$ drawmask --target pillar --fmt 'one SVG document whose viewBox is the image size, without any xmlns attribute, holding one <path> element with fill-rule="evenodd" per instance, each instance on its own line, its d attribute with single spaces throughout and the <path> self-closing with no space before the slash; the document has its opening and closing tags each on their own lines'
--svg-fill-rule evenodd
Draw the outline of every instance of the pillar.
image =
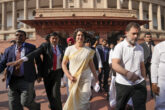
<svg viewBox="0 0 165 110">
<path fill-rule="evenodd" d="M 117 0 L 117 9 L 121 9 L 121 4 L 120 0 Z"/>
<path fill-rule="evenodd" d="M 131 10 L 132 10 L 132 0 L 129 0 L 128 3 L 128 9 Z"/>
<path fill-rule="evenodd" d="M 2 30 L 6 30 L 7 24 L 7 20 L 6 7 L 6 3 L 4 2 L 2 2 L 2 26 L 1 30 L 4 31 Z"/>
<path fill-rule="evenodd" d="M 143 20 L 143 2 L 141 0 L 139 3 L 139 19 L 142 20 Z"/>
<path fill-rule="evenodd" d="M 28 18 L 28 1 L 26 0 L 24 0 L 24 20 L 27 20 Z M 27 26 L 28 25 L 24 24 L 24 28 L 27 28 Z"/>
<path fill-rule="evenodd" d="M 81 8 L 81 0 L 74 0 L 74 7 L 77 8 Z"/>
<path fill-rule="evenodd" d="M 161 19 L 161 8 L 159 4 L 157 7 L 157 18 L 158 30 L 162 30 Z"/>
<path fill-rule="evenodd" d="M 52 3 L 53 5 L 53 0 L 49 0 L 49 8 L 52 8 L 53 7 Z"/>
<path fill-rule="evenodd" d="M 16 7 L 17 9 L 16 5 L 16 1 L 14 0 L 12 2 L 12 28 L 14 31 L 17 27 L 17 21 L 16 10 L 17 10 Z"/>
<path fill-rule="evenodd" d="M 153 14 L 152 3 L 149 3 L 149 21 L 150 19 L 149 25 L 149 29 L 153 29 Z"/>
<path fill-rule="evenodd" d="M 104 8 L 108 8 L 108 0 L 104 0 Z M 92 0 L 92 1 L 93 1 L 94 0 Z"/>
<path fill-rule="evenodd" d="M 36 9 L 39 9 L 40 7 L 40 0 L 36 0 Z"/>
</svg>

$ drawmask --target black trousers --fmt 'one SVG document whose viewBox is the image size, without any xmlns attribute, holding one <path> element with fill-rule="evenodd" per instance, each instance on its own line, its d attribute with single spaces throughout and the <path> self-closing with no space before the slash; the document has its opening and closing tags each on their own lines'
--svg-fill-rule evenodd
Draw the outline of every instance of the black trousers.
<svg viewBox="0 0 165 110">
<path fill-rule="evenodd" d="M 45 76 L 44 79 L 44 83 L 47 95 L 50 105 L 51 110 L 62 110 L 61 95 L 60 90 L 61 82 L 61 78 L 62 74 L 61 70 L 55 70 L 57 71 L 52 71 L 47 75 L 49 76 Z"/>
<path fill-rule="evenodd" d="M 98 77 L 99 78 L 100 86 L 101 88 L 102 78 L 104 75 L 103 84 L 104 89 L 109 89 L 106 87 L 110 87 L 108 85 L 109 71 L 110 70 L 109 65 L 108 63 L 103 63 L 103 67 L 101 72 Z"/>
<path fill-rule="evenodd" d="M 126 105 L 129 99 L 132 97 L 133 105 L 134 110 L 146 110 L 146 101 L 147 95 L 146 82 L 144 81 L 136 85 L 130 86 L 124 85 L 117 83 L 115 83 L 116 89 L 116 109 L 114 110 L 125 110 Z"/>
<path fill-rule="evenodd" d="M 151 76 L 150 67 L 151 63 L 147 62 L 145 65 L 146 72 L 146 76 L 148 76 L 149 80 L 150 88 L 151 96 L 153 97 L 152 87 Z"/>
</svg>

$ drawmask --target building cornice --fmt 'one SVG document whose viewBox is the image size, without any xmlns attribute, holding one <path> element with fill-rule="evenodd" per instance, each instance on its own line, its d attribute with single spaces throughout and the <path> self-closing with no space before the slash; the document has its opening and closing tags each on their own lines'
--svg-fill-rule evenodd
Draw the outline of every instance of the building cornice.
<svg viewBox="0 0 165 110">
<path fill-rule="evenodd" d="M 132 17 L 137 18 L 136 11 L 136 10 L 120 9 L 109 8 L 105 9 L 97 8 L 63 8 L 65 9 L 57 8 L 50 9 L 48 8 L 44 9 L 40 8 L 42 9 L 37 9 L 36 12 L 36 16 L 34 17 L 52 17 L 67 16 L 99 16 L 114 17 Z"/>
<path fill-rule="evenodd" d="M 0 3 L 6 2 L 19 1 L 24 1 L 22 0 L 0 0 Z"/>
<path fill-rule="evenodd" d="M 141 1 L 149 3 L 151 2 L 151 3 L 160 5 L 165 7 L 165 1 L 157 0 L 134 0 L 137 1 Z M 24 1 L 22 0 L 0 0 L 0 3 L 6 2 L 19 1 Z"/>
<path fill-rule="evenodd" d="M 138 1 L 142 1 L 148 3 L 152 3 L 158 5 L 164 6 L 165 8 L 165 1 L 157 0 L 135 0 Z"/>
</svg>

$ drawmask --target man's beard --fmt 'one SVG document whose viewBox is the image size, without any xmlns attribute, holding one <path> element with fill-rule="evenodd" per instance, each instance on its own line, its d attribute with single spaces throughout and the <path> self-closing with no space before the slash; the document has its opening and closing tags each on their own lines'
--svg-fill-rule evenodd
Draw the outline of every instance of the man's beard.
<svg viewBox="0 0 165 110">
<path fill-rule="evenodd" d="M 133 40 L 132 40 L 128 38 L 127 38 L 129 43 L 132 45 L 135 45 L 137 41 L 137 39 Z"/>
</svg>

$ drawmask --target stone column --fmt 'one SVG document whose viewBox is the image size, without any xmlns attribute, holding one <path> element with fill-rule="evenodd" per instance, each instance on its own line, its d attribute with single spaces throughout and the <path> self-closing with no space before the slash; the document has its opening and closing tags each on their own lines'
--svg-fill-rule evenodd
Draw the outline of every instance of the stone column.
<svg viewBox="0 0 165 110">
<path fill-rule="evenodd" d="M 28 18 L 28 1 L 26 0 L 24 0 L 24 20 L 27 20 Z M 24 28 L 27 28 L 27 26 L 28 25 L 24 24 Z"/>
<path fill-rule="evenodd" d="M 120 0 L 117 0 L 117 9 L 121 9 L 121 4 Z"/>
<path fill-rule="evenodd" d="M 4 2 L 2 2 L 2 26 L 1 30 L 3 31 L 6 30 L 7 24 L 7 20 L 6 7 L 6 3 Z"/>
<path fill-rule="evenodd" d="M 162 30 L 161 19 L 161 8 L 159 4 L 157 7 L 157 18 L 158 30 Z"/>
<path fill-rule="evenodd" d="M 49 0 L 49 8 L 52 8 L 53 7 L 52 3 L 53 5 L 53 0 Z"/>
<path fill-rule="evenodd" d="M 17 27 L 17 22 L 16 9 L 17 11 L 16 6 L 16 2 L 17 1 L 13 0 L 12 5 L 12 28 L 14 31 Z"/>
<path fill-rule="evenodd" d="M 104 0 L 104 8 L 108 8 L 108 0 Z"/>
<path fill-rule="evenodd" d="M 143 2 L 141 0 L 139 3 L 139 19 L 142 20 L 143 20 Z"/>
<path fill-rule="evenodd" d="M 144 19 L 143 10 L 143 2 L 141 0 L 139 3 L 139 19 L 142 20 Z M 141 27 L 142 28 L 144 28 L 143 24 Z"/>
<path fill-rule="evenodd" d="M 132 0 L 129 0 L 128 3 L 128 9 L 131 10 L 132 10 Z"/>
<path fill-rule="evenodd" d="M 77 8 L 81 8 L 81 0 L 74 0 L 74 7 Z"/>
<path fill-rule="evenodd" d="M 40 0 L 36 0 L 36 9 L 39 9 L 40 7 Z"/>
<path fill-rule="evenodd" d="M 67 0 L 63 0 L 63 8 L 67 8 Z"/>
<path fill-rule="evenodd" d="M 90 0 L 91 8 L 95 8 L 95 0 Z"/>
<path fill-rule="evenodd" d="M 150 19 L 149 25 L 149 29 L 153 29 L 153 14 L 152 3 L 149 3 L 149 21 Z"/>
</svg>

